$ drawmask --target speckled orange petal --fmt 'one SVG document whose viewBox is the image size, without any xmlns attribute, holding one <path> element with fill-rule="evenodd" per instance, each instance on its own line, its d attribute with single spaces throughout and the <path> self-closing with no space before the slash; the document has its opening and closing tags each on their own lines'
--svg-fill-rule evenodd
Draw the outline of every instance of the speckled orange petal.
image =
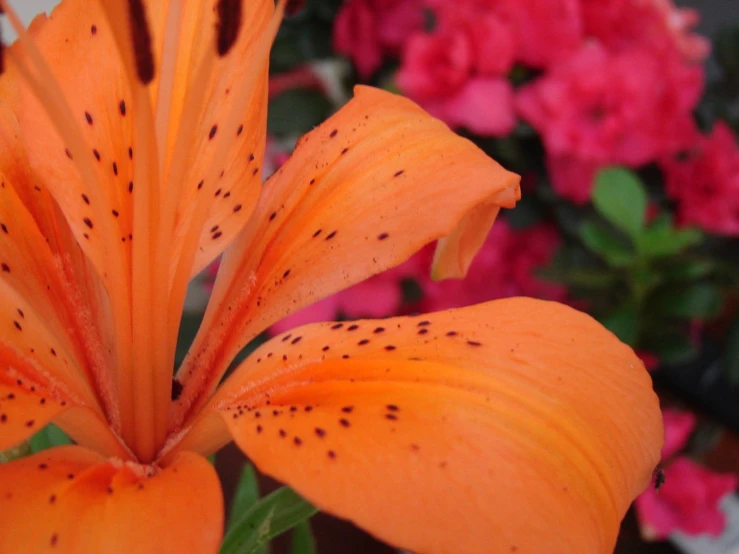
<svg viewBox="0 0 739 554">
<path fill-rule="evenodd" d="M 218 380 L 236 351 L 269 325 L 300 308 L 402 262 L 427 243 L 449 234 L 476 205 L 504 198 L 504 206 L 512 207 L 518 192 L 518 177 L 502 168 L 469 141 L 458 136 L 407 99 L 376 89 L 358 86 L 355 98 L 319 127 L 302 138 L 293 155 L 265 185 L 265 191 L 248 226 L 225 256 L 205 321 L 192 352 L 179 375 L 185 382 L 181 412 L 202 401 Z M 195 365 L 199 375 L 192 377 Z"/>
<path fill-rule="evenodd" d="M 72 119 L 64 129 L 76 129 L 83 139 L 79 145 L 65 140 L 46 108 L 48 103 L 41 103 L 25 81 L 20 82 L 17 104 L 14 108 L 19 124 L 21 141 L 35 176 L 35 185 L 49 190 L 61 207 L 77 240 L 110 290 L 122 288 L 117 281 L 124 278 L 129 256 L 128 245 L 132 231 L 131 206 L 133 184 L 133 156 L 132 119 L 128 112 L 131 96 L 111 32 L 96 2 L 63 1 L 46 20 L 42 15 L 31 26 L 32 38 L 60 87 L 60 94 L 69 106 Z M 18 79 L 17 73 L 6 77 Z M 26 52 L 15 46 L 19 54 Z M 45 82 L 49 92 L 54 90 Z"/>
<path fill-rule="evenodd" d="M 204 554 L 217 552 L 221 537 L 223 521 L 223 502 L 216 471 L 203 457 L 190 453 L 183 453 L 169 466 L 147 476 L 153 469 L 135 464 L 106 459 L 88 450 L 78 447 L 60 447 L 7 464 L 0 465 L 0 511 L 3 515 L 3 526 L 0 532 L 0 552 L 68 553 L 72 554 L 195 552 Z"/>
<path fill-rule="evenodd" d="M 274 0 L 261 0 L 243 3 L 240 31 L 237 40 L 226 56 L 218 58 L 216 51 L 217 12 L 210 0 L 199 0 L 183 3 L 177 50 L 176 73 L 172 86 L 166 157 L 169 163 L 185 161 L 186 174 L 175 182 L 179 188 L 173 198 L 179 203 L 175 236 L 183 236 L 194 220 L 200 232 L 193 237 L 199 242 L 192 274 L 197 273 L 221 253 L 246 223 L 255 206 L 261 190 L 262 168 L 266 138 L 267 92 L 267 56 L 258 59 L 255 50 L 275 10 Z M 184 158 L 174 159 L 177 140 L 184 131 L 192 134 Z M 186 92 L 191 95 L 201 94 L 202 102 L 189 107 Z M 196 206 L 209 206 L 205 215 L 195 214 Z M 204 81 L 200 73 L 205 63 L 211 66 Z M 227 149 L 219 156 L 218 152 L 224 142 Z M 170 173 L 177 169 L 170 166 Z"/>
<path fill-rule="evenodd" d="M 502 552 L 572 554 L 612 553 L 621 520 L 633 498 L 645 488 L 660 457 L 663 424 L 649 375 L 636 355 L 590 317 L 560 304 L 517 298 L 417 317 L 308 325 L 260 346 L 218 391 L 211 405 L 220 412 L 236 442 L 261 470 L 291 486 L 322 509 L 352 521 L 393 545 L 424 554 Z"/>
</svg>

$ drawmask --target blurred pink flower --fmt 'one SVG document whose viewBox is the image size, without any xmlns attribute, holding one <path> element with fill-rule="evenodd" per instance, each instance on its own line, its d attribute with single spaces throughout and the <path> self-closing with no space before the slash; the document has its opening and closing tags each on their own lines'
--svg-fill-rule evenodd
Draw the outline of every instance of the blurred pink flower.
<svg viewBox="0 0 739 554">
<path fill-rule="evenodd" d="M 710 232 L 735 236 L 739 236 L 739 149 L 734 135 L 729 127 L 722 122 L 717 122 L 710 135 L 700 137 L 692 149 L 681 155 L 668 158 L 662 163 L 668 195 L 677 201 L 678 220 L 682 224 L 695 224 Z"/>
<path fill-rule="evenodd" d="M 715 537 L 721 534 L 725 525 L 725 516 L 719 508 L 720 499 L 736 490 L 739 480 L 735 474 L 720 474 L 709 470 L 684 456 L 677 458 L 664 469 L 665 481 L 659 490 L 651 487 L 635 500 L 636 512 L 644 538 L 648 540 L 662 540 L 676 530 L 690 535 L 707 534 Z"/>
<path fill-rule="evenodd" d="M 453 127 L 462 127 L 482 136 L 504 136 L 512 131 L 516 123 L 513 89 L 507 80 L 500 78 L 488 78 L 481 77 L 469 79 L 453 96 L 440 99 L 422 102 L 423 107 L 431 114 Z"/>
<path fill-rule="evenodd" d="M 548 264 L 560 242 L 556 229 L 546 225 L 539 225 L 522 230 L 514 230 L 503 220 L 498 220 L 493 226 L 483 246 L 473 262 L 465 279 L 436 282 L 430 279 L 430 268 L 433 255 L 433 247 L 428 247 L 417 255 L 423 270 L 417 276 L 424 294 L 419 310 L 425 312 L 464 306 L 493 299 L 521 295 L 560 301 L 566 300 L 567 293 L 563 286 L 548 282 L 534 273 Z"/>
<path fill-rule="evenodd" d="M 695 428 L 697 421 L 695 416 L 692 412 L 674 409 L 665 409 L 662 411 L 665 439 L 661 454 L 663 460 L 667 460 L 681 451 L 686 445 L 691 435 Z"/>
<path fill-rule="evenodd" d="M 691 62 L 701 62 L 710 52 L 710 42 L 705 38 L 692 32 L 692 28 L 698 24 L 699 16 L 695 10 L 675 7 L 671 0 L 581 0 L 586 35 L 600 39 L 609 50 L 620 51 L 627 49 L 650 50 L 661 52 L 675 51 L 684 59 Z"/>
<path fill-rule="evenodd" d="M 353 62 L 362 78 L 367 79 L 379 68 L 385 55 L 390 54 L 397 54 L 407 38 L 422 29 L 424 23 L 423 0 L 349 0 L 344 3 L 335 20 L 333 40 L 336 51 L 348 56 Z"/>
<path fill-rule="evenodd" d="M 439 99 L 455 93 L 469 78 L 473 61 L 473 53 L 470 37 L 462 29 L 440 30 L 431 34 L 419 33 L 411 37 L 405 48 L 402 65 L 397 74 L 397 83 L 406 94 L 419 101 Z"/>
<path fill-rule="evenodd" d="M 665 59 L 650 55 L 649 51 L 631 51 L 613 55 L 597 44 L 589 44 L 569 60 L 555 66 L 545 76 L 521 88 L 516 99 L 516 106 L 521 116 L 532 124 L 543 137 L 554 187 L 562 195 L 580 204 L 589 198 L 594 171 L 604 165 L 617 163 L 637 167 L 683 148 L 694 140 L 696 134 L 691 112 L 698 100 L 703 84 L 702 68 L 689 66 L 681 62 L 666 63 Z"/>
<path fill-rule="evenodd" d="M 490 73 L 507 68 L 481 61 L 479 53 L 475 51 L 475 40 L 483 40 L 486 31 L 478 28 L 479 34 L 469 32 L 474 26 L 468 25 L 451 28 L 440 27 L 432 34 L 417 34 L 410 39 L 404 51 L 402 64 L 397 74 L 397 83 L 403 92 L 419 103 L 433 115 L 456 127 L 464 127 L 480 135 L 505 135 L 512 131 L 515 124 L 515 115 L 513 105 L 513 92 L 510 84 L 505 78 L 483 75 L 482 68 Z"/>
<path fill-rule="evenodd" d="M 515 59 L 528 66 L 543 69 L 568 58 L 580 48 L 583 38 L 582 18 L 579 0 L 514 0 L 508 2 L 507 12 L 510 16 L 511 23 L 518 46 Z M 494 55 L 492 50 L 487 55 Z"/>
</svg>

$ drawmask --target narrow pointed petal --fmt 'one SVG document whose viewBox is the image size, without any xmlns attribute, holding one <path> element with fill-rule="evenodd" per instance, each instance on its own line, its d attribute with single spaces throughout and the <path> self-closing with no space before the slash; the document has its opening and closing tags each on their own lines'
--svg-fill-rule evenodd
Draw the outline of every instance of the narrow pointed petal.
<svg viewBox="0 0 739 554">
<path fill-rule="evenodd" d="M 427 243 L 451 233 L 462 219 L 480 203 L 512 207 L 518 197 L 518 177 L 502 168 L 470 142 L 452 133 L 443 123 L 432 118 L 407 99 L 372 88 L 358 87 L 354 99 L 318 128 L 302 138 L 290 160 L 266 183 L 263 196 L 247 227 L 225 256 L 203 328 L 179 377 L 188 381 L 197 365 L 198 373 L 186 387 L 180 403 L 183 412 L 203 401 L 237 351 L 259 332 L 292 312 L 402 262 Z"/>
<path fill-rule="evenodd" d="M 113 276 L 120 277 L 120 260 L 125 268 L 131 232 L 131 208 L 134 152 L 132 119 L 125 106 L 131 103 L 131 95 L 111 31 L 95 2 L 65 1 L 54 10 L 49 18 L 39 17 L 31 27 L 33 41 L 48 65 L 60 88 L 61 100 L 67 104 L 71 120 L 57 119 L 50 115 L 48 102 L 40 102 L 34 90 L 24 81 L 13 83 L 18 89 L 17 101 L 13 108 L 19 124 L 20 140 L 36 177 L 33 184 L 49 191 L 59 204 L 78 242 L 110 289 L 114 289 Z M 76 134 L 83 140 L 78 144 L 69 143 L 66 138 Z M 15 72 L 2 78 L 18 81 L 19 77 Z M 64 109 L 53 109 L 53 113 L 61 114 Z M 64 120 L 63 131 L 57 124 Z"/>
<path fill-rule="evenodd" d="M 350 520 L 396 546 L 424 554 L 497 552 L 612 553 L 620 522 L 630 503 L 647 485 L 660 456 L 662 429 L 659 407 L 648 373 L 632 350 L 587 315 L 555 303 L 519 298 L 418 317 L 309 325 L 275 338 L 258 349 L 224 384 L 212 401 L 239 446 L 265 472 L 293 487 L 320 508 Z"/>
<path fill-rule="evenodd" d="M 223 526 L 223 502 L 216 471 L 203 457 L 190 453 L 183 453 L 168 467 L 161 469 L 106 459 L 86 449 L 74 446 L 57 448 L 7 464 L 0 465 L 0 511 L 5 521 L 0 535 L 0 552 L 18 552 L 88 554 L 104 552 L 112 554 L 182 552 L 214 553 L 218 551 Z"/>
</svg>

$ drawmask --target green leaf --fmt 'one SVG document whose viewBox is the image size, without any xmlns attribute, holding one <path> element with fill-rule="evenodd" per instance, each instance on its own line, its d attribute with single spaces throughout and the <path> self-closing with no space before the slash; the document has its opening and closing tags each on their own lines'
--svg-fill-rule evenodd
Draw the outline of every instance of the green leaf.
<svg viewBox="0 0 739 554">
<path fill-rule="evenodd" d="M 272 134 L 279 136 L 298 136 L 307 132 L 325 120 L 331 113 L 333 108 L 331 102 L 320 91 L 296 88 L 281 93 L 270 101 L 268 112 L 268 128 Z"/>
<path fill-rule="evenodd" d="M 685 319 L 709 319 L 718 315 L 722 309 L 723 296 L 715 285 L 703 282 L 679 286 L 675 286 L 663 289 L 656 294 L 653 307 L 662 315 Z"/>
<path fill-rule="evenodd" d="M 230 529 L 238 519 L 240 515 L 247 511 L 253 505 L 258 501 L 260 497 L 258 480 L 256 472 L 254 468 L 250 463 L 246 463 L 243 468 L 232 503 L 230 517 L 227 526 Z"/>
<path fill-rule="evenodd" d="M 24 441 L 19 444 L 6 450 L 0 452 L 0 463 L 5 463 L 10 462 L 17 459 L 25 457 L 31 454 L 32 452 L 28 441 Z"/>
<path fill-rule="evenodd" d="M 585 221 L 580 225 L 579 232 L 580 237 L 586 246 L 601 257 L 610 265 L 616 267 L 624 267 L 629 265 L 633 262 L 634 258 L 633 254 L 625 244 L 621 237 L 612 229 L 606 226 L 593 221 Z"/>
<path fill-rule="evenodd" d="M 635 174 L 627 169 L 614 167 L 601 170 L 597 176 L 592 198 L 595 209 L 607 220 L 632 238 L 638 236 L 644 226 L 647 203 L 647 194 L 644 186 Z"/>
<path fill-rule="evenodd" d="M 62 430 L 53 424 L 48 424 L 30 439 L 30 447 L 33 454 L 53 447 L 70 444 L 72 442 Z"/>
<path fill-rule="evenodd" d="M 622 342 L 634 347 L 639 336 L 640 327 L 639 322 L 640 321 L 639 314 L 635 306 L 628 304 L 624 304 L 605 316 L 599 319 L 602 324 L 619 338 Z"/>
<path fill-rule="evenodd" d="M 669 266 L 665 267 L 662 271 L 663 275 L 668 279 L 673 280 L 693 280 L 702 278 L 707 276 L 715 271 L 716 266 L 713 260 L 689 259 L 679 259 L 670 262 Z"/>
<path fill-rule="evenodd" d="M 226 534 L 221 549 L 221 554 L 255 554 L 272 539 L 282 533 L 305 521 L 317 512 L 315 508 L 287 487 L 283 487 L 257 502 L 239 516 Z"/>
<path fill-rule="evenodd" d="M 308 521 L 304 521 L 296 526 L 293 531 L 291 549 L 291 554 L 316 554 L 317 551 L 312 531 Z"/>
<path fill-rule="evenodd" d="M 645 257 L 661 257 L 675 255 L 687 248 L 702 242 L 703 234 L 696 228 L 674 229 L 670 217 L 660 217 L 651 225 L 635 238 L 635 244 L 638 252 Z"/>
</svg>

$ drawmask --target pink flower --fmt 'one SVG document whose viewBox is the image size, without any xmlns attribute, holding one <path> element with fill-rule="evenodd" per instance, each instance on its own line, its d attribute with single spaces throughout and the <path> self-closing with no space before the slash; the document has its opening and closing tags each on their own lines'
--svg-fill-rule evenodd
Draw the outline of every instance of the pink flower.
<svg viewBox="0 0 739 554">
<path fill-rule="evenodd" d="M 511 58 L 493 63 L 487 62 L 474 50 L 481 47 L 477 42 L 490 42 L 485 26 L 490 24 L 495 26 L 494 19 L 480 20 L 480 26 L 466 24 L 451 28 L 441 26 L 434 34 L 418 34 L 410 39 L 404 52 L 402 65 L 397 75 L 398 85 L 407 95 L 418 102 L 431 113 L 453 126 L 466 128 L 481 135 L 505 135 L 512 131 L 516 121 L 513 104 L 513 93 L 510 82 L 500 77 L 482 75 L 505 70 L 512 63 Z"/>
<path fill-rule="evenodd" d="M 422 269 L 417 276 L 425 295 L 421 302 L 420 311 L 435 311 L 498 298 L 522 295 L 561 301 L 567 297 L 565 287 L 545 281 L 536 275 L 536 271 L 548 265 L 561 240 L 553 227 L 541 225 L 518 231 L 513 229 L 502 219 L 495 223 L 482 248 L 473 262 L 465 279 L 436 282 L 430 279 L 430 267 L 433 254 L 433 245 L 417 255 Z"/>
<path fill-rule="evenodd" d="M 337 52 L 347 55 L 357 67 L 360 77 L 367 79 L 379 68 L 385 55 L 397 53 L 410 35 L 422 29 L 423 21 L 422 0 L 349 0 L 342 6 L 335 20 L 333 42 Z"/>
<path fill-rule="evenodd" d="M 694 147 L 681 156 L 670 157 L 663 161 L 662 166 L 665 175 L 667 194 L 678 202 L 677 210 L 679 222 L 686 225 L 695 224 L 710 232 L 735 236 L 739 236 L 739 149 L 731 129 L 722 122 L 718 122 L 710 135 L 699 138 Z"/>
<path fill-rule="evenodd" d="M 589 197 L 595 169 L 608 164 L 622 164 L 637 167 L 683 148 L 693 140 L 696 132 L 691 113 L 698 100 L 703 84 L 702 70 L 674 60 L 671 64 L 647 51 L 634 51 L 612 54 L 597 44 L 589 44 L 569 60 L 553 67 L 548 74 L 520 90 L 515 103 L 520 115 L 534 126 L 542 136 L 546 148 L 555 190 L 576 202 L 585 202 Z"/>
<path fill-rule="evenodd" d="M 677 457 L 665 470 L 665 482 L 658 491 L 652 486 L 635 500 L 636 512 L 644 538 L 648 540 L 662 540 L 675 531 L 680 531 L 690 535 L 707 534 L 715 537 L 721 534 L 725 525 L 725 517 L 719 507 L 721 499 L 735 490 L 739 481 L 736 475 L 714 473 L 686 457 Z"/>
<path fill-rule="evenodd" d="M 500 78 L 488 78 L 481 77 L 469 79 L 453 96 L 421 103 L 427 111 L 453 127 L 462 127 L 482 136 L 505 136 L 512 131 L 516 123 L 513 89 L 507 80 Z"/>
<path fill-rule="evenodd" d="M 666 460 L 677 454 L 685 447 L 697 423 L 695 415 L 691 412 L 673 409 L 664 409 L 662 412 L 665 437 L 664 444 L 662 450 L 662 459 Z"/>
<path fill-rule="evenodd" d="M 642 362 L 648 371 L 653 371 L 657 369 L 659 365 L 660 360 L 654 353 L 646 351 L 639 351 L 635 351 L 635 352 Z"/>
<path fill-rule="evenodd" d="M 473 60 L 473 52 L 470 37 L 461 29 L 441 30 L 432 34 L 419 33 L 411 37 L 404 52 L 403 63 L 397 75 L 398 84 L 406 94 L 419 101 L 432 100 L 450 96 L 460 89 L 470 76 Z"/>
<path fill-rule="evenodd" d="M 508 9 L 518 46 L 516 59 L 527 66 L 538 68 L 546 68 L 557 62 L 565 60 L 577 51 L 581 45 L 583 37 L 582 19 L 579 0 L 515 0 L 510 2 Z"/>
<path fill-rule="evenodd" d="M 581 0 L 586 34 L 597 38 L 611 50 L 622 51 L 627 49 L 650 50 L 661 52 L 676 52 L 687 61 L 700 62 L 707 56 L 710 50 L 710 42 L 705 38 L 690 32 L 698 22 L 698 13 L 690 9 L 677 9 L 670 0 Z"/>
</svg>

